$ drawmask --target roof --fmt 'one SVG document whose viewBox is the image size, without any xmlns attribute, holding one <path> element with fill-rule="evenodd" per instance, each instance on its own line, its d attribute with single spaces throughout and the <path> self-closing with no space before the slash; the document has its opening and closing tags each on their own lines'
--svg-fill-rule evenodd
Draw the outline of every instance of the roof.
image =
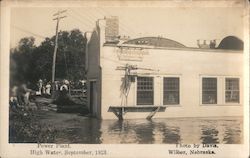
<svg viewBox="0 0 250 158">
<path fill-rule="evenodd" d="M 238 50 L 243 50 L 244 44 L 242 40 L 237 37 L 233 36 L 228 36 L 226 37 L 222 40 L 217 48 L 218 49 L 223 49 Z"/>
<path fill-rule="evenodd" d="M 219 47 L 211 48 L 204 48 L 188 47 L 176 41 L 167 38 L 159 37 L 144 37 L 132 39 L 130 39 L 126 41 L 117 41 L 107 42 L 103 45 L 109 46 L 120 47 L 130 47 L 148 49 L 162 49 L 179 50 L 198 51 L 220 52 L 227 53 L 236 53 L 243 52 L 243 50 L 244 44 L 242 40 L 234 36 L 227 36 L 222 40 L 218 46 Z"/>
<path fill-rule="evenodd" d="M 143 38 L 138 38 L 130 40 L 127 41 L 122 44 L 126 44 L 141 45 L 153 46 L 162 47 L 168 47 L 181 48 L 185 48 L 186 46 L 176 41 L 169 39 L 161 37 L 141 37 Z"/>
</svg>

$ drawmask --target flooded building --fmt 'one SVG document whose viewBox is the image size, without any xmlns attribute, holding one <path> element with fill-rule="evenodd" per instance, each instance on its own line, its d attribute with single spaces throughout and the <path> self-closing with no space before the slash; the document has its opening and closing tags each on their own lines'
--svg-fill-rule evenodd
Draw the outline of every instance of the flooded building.
<svg viewBox="0 0 250 158">
<path fill-rule="evenodd" d="M 107 119 L 121 119 L 144 118 L 193 117 L 241 116 L 243 115 L 243 42 L 236 37 L 232 36 L 225 37 L 218 45 L 216 40 L 197 40 L 197 48 L 188 47 L 176 41 L 167 38 L 159 37 L 142 37 L 134 39 L 119 36 L 119 23 L 117 17 L 111 17 L 97 21 L 95 31 L 84 34 L 88 40 L 86 51 L 86 62 L 88 101 L 88 106 L 92 114 L 98 118 Z"/>
</svg>

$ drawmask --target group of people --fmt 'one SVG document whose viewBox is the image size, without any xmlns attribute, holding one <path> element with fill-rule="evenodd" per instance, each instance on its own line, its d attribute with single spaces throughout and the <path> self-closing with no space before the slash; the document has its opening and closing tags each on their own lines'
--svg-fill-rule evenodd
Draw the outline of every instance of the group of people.
<svg viewBox="0 0 250 158">
<path fill-rule="evenodd" d="M 52 85 L 50 81 L 46 82 L 46 80 L 42 80 L 40 79 L 37 84 L 38 90 L 37 92 L 36 90 L 36 95 L 39 96 L 51 97 L 52 93 L 52 91 L 53 89 L 56 96 L 54 97 L 57 97 L 57 94 L 61 91 L 69 92 L 67 91 L 69 91 L 70 83 L 68 80 L 56 81 Z"/>
<path fill-rule="evenodd" d="M 18 86 L 13 86 L 10 91 L 10 99 L 9 103 L 11 108 L 13 109 L 22 108 L 20 107 L 27 108 L 29 107 L 33 104 L 29 101 L 34 98 L 33 97 L 34 92 L 33 90 L 28 88 L 26 84 L 21 84 Z"/>
<path fill-rule="evenodd" d="M 23 107 L 27 107 L 31 104 L 30 100 L 31 100 L 36 96 L 51 97 L 52 93 L 52 90 L 54 90 L 54 96 L 52 97 L 57 98 L 60 94 L 67 95 L 68 95 L 70 88 L 84 88 L 86 86 L 84 81 L 82 80 L 76 82 L 65 80 L 59 81 L 55 81 L 53 85 L 49 80 L 48 82 L 45 80 L 39 79 L 36 85 L 33 89 L 35 89 L 36 90 L 32 90 L 30 87 L 28 88 L 27 84 L 21 84 L 18 86 L 13 86 L 10 90 L 10 106 L 13 108 Z"/>
<path fill-rule="evenodd" d="M 38 91 L 36 91 L 36 95 L 40 96 L 43 95 L 50 96 L 51 94 L 51 82 L 49 81 L 50 82 L 46 82 L 46 80 L 39 79 L 38 84 L 37 82 Z"/>
</svg>

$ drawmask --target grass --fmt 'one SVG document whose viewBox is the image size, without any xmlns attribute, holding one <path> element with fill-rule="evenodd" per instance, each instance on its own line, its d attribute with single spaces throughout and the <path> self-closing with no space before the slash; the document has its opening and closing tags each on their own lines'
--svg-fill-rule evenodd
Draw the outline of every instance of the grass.
<svg viewBox="0 0 250 158">
<path fill-rule="evenodd" d="M 9 142 L 12 143 L 51 143 L 55 141 L 56 137 L 57 129 L 54 128 L 53 125 L 47 124 L 41 124 L 39 120 L 38 120 L 34 111 L 28 111 L 20 110 L 18 111 L 10 110 L 10 114 L 9 121 L 10 119 L 9 126 Z"/>
<path fill-rule="evenodd" d="M 49 100 L 45 98 L 36 98 L 36 102 L 37 110 L 27 110 L 19 108 L 14 110 L 10 108 L 9 115 L 9 143 L 51 143 L 56 142 L 57 137 L 65 133 L 64 129 L 60 128 L 55 124 L 62 121 L 64 116 L 75 115 L 73 114 L 67 114 L 63 115 L 59 113 L 79 113 L 83 115 L 87 114 L 88 110 L 86 106 L 86 99 L 79 100 L 75 99 L 74 102 L 64 102 L 63 104 L 57 103 L 57 111 L 45 111 L 41 109 L 47 108 L 52 101 Z M 45 118 L 48 121 L 44 121 Z"/>
</svg>

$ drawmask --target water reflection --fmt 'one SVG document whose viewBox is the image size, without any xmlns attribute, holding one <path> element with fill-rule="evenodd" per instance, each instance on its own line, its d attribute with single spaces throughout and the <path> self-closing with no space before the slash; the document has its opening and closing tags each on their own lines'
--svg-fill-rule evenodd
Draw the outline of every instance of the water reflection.
<svg viewBox="0 0 250 158">
<path fill-rule="evenodd" d="M 153 119 L 151 122 L 145 119 L 127 120 L 120 121 L 118 120 L 105 120 L 101 121 L 94 119 L 87 118 L 89 119 L 80 120 L 77 127 L 65 129 L 64 134 L 58 135 L 57 140 L 58 143 L 74 143 L 97 144 L 131 144 L 129 143 L 138 144 L 174 144 L 178 143 L 187 144 L 195 143 L 214 144 L 220 143 L 223 144 L 238 144 L 242 143 L 242 118 L 229 119 L 225 118 L 221 119 L 193 119 L 189 118 L 181 119 Z"/>
<path fill-rule="evenodd" d="M 225 126 L 225 130 L 224 134 L 223 143 L 228 144 L 239 144 L 243 142 L 241 142 L 242 140 L 237 138 L 240 136 L 242 139 L 243 134 L 242 133 L 242 124 L 238 123 L 240 122 L 232 121 L 231 123 L 231 127 L 233 124 L 234 128 L 230 128 L 230 126 L 224 125 Z"/>
<path fill-rule="evenodd" d="M 136 134 L 137 138 L 137 142 L 141 144 L 150 144 L 154 143 L 154 136 L 155 136 L 153 132 L 154 128 L 155 128 L 155 124 L 151 121 L 147 121 L 149 122 L 144 123 L 139 126 L 134 126 L 134 130 Z"/>
<path fill-rule="evenodd" d="M 180 128 L 178 127 L 172 126 L 174 127 L 165 126 L 164 130 L 162 131 L 164 136 L 163 141 L 163 143 L 170 144 L 177 144 L 178 142 L 178 145 L 181 141 L 180 130 Z"/>
<path fill-rule="evenodd" d="M 74 127 L 70 128 L 66 128 L 61 131 L 63 132 L 59 132 L 56 139 L 56 143 L 76 143 L 97 144 L 101 144 L 102 142 L 101 137 L 102 133 L 100 129 L 101 129 L 101 124 L 102 122 L 100 120 L 88 118 L 88 119 L 81 120 L 77 123 L 79 124 L 74 123 Z"/>
<path fill-rule="evenodd" d="M 202 130 L 202 134 L 201 138 L 202 144 L 218 144 L 219 142 L 218 135 L 219 131 L 212 127 L 208 127 L 206 126 L 201 129 Z"/>
</svg>

